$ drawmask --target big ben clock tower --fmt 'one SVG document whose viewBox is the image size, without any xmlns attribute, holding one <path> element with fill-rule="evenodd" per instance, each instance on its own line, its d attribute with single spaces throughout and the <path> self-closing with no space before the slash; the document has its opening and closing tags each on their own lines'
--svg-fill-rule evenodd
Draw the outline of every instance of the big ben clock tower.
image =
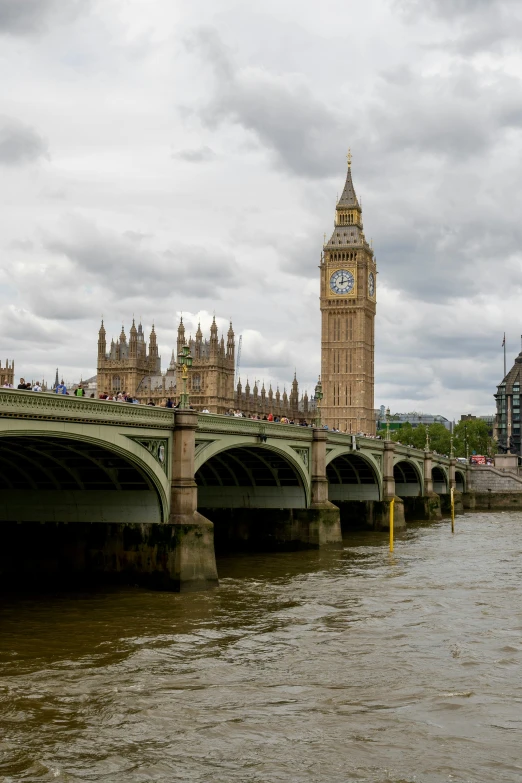
<svg viewBox="0 0 522 783">
<path fill-rule="evenodd" d="M 322 318 L 321 367 L 323 394 L 321 409 L 321 420 L 331 428 L 351 433 L 375 434 L 374 399 L 374 322 L 376 310 L 376 266 L 373 251 L 365 238 L 362 220 L 362 210 L 354 190 L 351 173 L 351 155 L 349 152 L 346 182 L 341 196 L 336 206 L 334 228 L 331 238 L 324 244 L 320 269 L 321 279 L 320 302 Z"/>
</svg>

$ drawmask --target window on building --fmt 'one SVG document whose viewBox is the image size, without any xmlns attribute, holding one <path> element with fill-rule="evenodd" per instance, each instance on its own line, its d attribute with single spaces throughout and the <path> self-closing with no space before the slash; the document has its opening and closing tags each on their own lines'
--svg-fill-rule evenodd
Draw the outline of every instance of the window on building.
<svg viewBox="0 0 522 783">
<path fill-rule="evenodd" d="M 192 377 L 192 387 L 193 391 L 200 391 L 201 387 L 201 376 L 198 374 L 193 374 Z"/>
<path fill-rule="evenodd" d="M 112 390 L 117 391 L 121 390 L 121 383 L 120 376 L 113 376 L 112 379 Z"/>
</svg>

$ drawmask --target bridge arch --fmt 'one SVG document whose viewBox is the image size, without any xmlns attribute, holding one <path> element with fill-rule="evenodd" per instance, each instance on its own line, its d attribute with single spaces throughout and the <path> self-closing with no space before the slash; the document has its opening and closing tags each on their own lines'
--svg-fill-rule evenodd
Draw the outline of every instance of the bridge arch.
<svg viewBox="0 0 522 783">
<path fill-rule="evenodd" d="M 438 465 L 432 467 L 432 471 L 433 491 L 437 494 L 447 494 L 449 491 L 449 483 L 447 474 L 443 467 Z"/>
<path fill-rule="evenodd" d="M 466 478 L 464 472 L 456 468 L 455 473 L 456 490 L 460 492 L 466 492 Z"/>
<path fill-rule="evenodd" d="M 264 443 L 258 439 L 244 439 L 223 443 L 219 441 L 201 445 L 196 454 L 195 479 L 198 486 L 198 508 L 308 508 L 310 503 L 310 479 L 305 463 L 291 447 Z"/>
<path fill-rule="evenodd" d="M 422 473 L 418 465 L 413 460 L 403 459 L 399 458 L 394 464 L 393 468 L 395 484 L 395 493 L 400 497 L 415 497 L 422 496 L 423 492 L 423 480 Z"/>
<path fill-rule="evenodd" d="M 333 502 L 340 501 L 352 501 L 381 500 L 383 495 L 381 474 L 377 466 L 371 459 L 357 451 L 345 451 L 345 452 L 329 454 L 327 458 L 326 472 L 329 483 L 329 500 Z"/>
<path fill-rule="evenodd" d="M 161 523 L 167 521 L 170 509 L 169 484 L 165 466 L 171 463 L 168 444 L 162 453 L 164 465 L 140 443 L 111 427 L 67 424 L 67 431 L 57 429 L 46 422 L 31 421 L 31 429 L 23 428 L 23 422 L 16 422 L 0 435 L 0 520 L 14 522 L 48 522 Z"/>
</svg>

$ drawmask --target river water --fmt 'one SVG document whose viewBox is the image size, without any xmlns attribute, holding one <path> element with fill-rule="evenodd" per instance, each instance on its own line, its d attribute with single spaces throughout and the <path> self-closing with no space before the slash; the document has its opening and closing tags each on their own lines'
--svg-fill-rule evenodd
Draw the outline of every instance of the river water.
<svg viewBox="0 0 522 783">
<path fill-rule="evenodd" d="M 389 555 L 386 537 L 375 533 L 348 536 L 341 551 L 236 556 L 219 560 L 221 589 L 205 593 L 180 595 L 111 588 L 82 593 L 6 597 L 0 612 L 0 779 L 4 781 L 69 781 L 221 783 L 345 783 L 349 781 L 440 783 L 444 781 L 497 783 L 522 780 L 522 514 L 489 512 L 457 517 L 454 537 L 447 522 L 414 527 L 397 540 L 395 554 Z"/>
</svg>

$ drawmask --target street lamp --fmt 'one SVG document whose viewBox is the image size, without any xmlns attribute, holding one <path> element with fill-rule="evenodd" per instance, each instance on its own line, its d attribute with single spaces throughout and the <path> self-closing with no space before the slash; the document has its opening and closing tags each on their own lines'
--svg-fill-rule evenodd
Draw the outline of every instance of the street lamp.
<svg viewBox="0 0 522 783">
<path fill-rule="evenodd" d="M 386 407 L 386 440 L 390 440 L 390 409 Z"/>
<path fill-rule="evenodd" d="M 181 395 L 179 409 L 185 409 L 189 408 L 189 396 L 187 392 L 187 387 L 188 369 L 191 368 L 193 362 L 193 358 L 190 353 L 190 349 L 188 345 L 183 345 L 182 352 L 178 359 L 182 367 L 183 395 Z"/>
<path fill-rule="evenodd" d="M 427 425 L 426 428 L 426 434 L 425 451 L 429 451 L 430 449 L 429 429 L 429 425 Z"/>
<path fill-rule="evenodd" d="M 321 421 L 320 404 L 323 397 L 323 393 L 321 379 L 319 375 L 318 381 L 315 388 L 316 410 L 317 415 L 316 418 L 317 425 L 315 426 L 321 427 Z"/>
<path fill-rule="evenodd" d="M 450 459 L 453 459 L 454 457 L 454 449 L 453 438 L 453 434 L 451 434 L 450 437 Z"/>
</svg>

